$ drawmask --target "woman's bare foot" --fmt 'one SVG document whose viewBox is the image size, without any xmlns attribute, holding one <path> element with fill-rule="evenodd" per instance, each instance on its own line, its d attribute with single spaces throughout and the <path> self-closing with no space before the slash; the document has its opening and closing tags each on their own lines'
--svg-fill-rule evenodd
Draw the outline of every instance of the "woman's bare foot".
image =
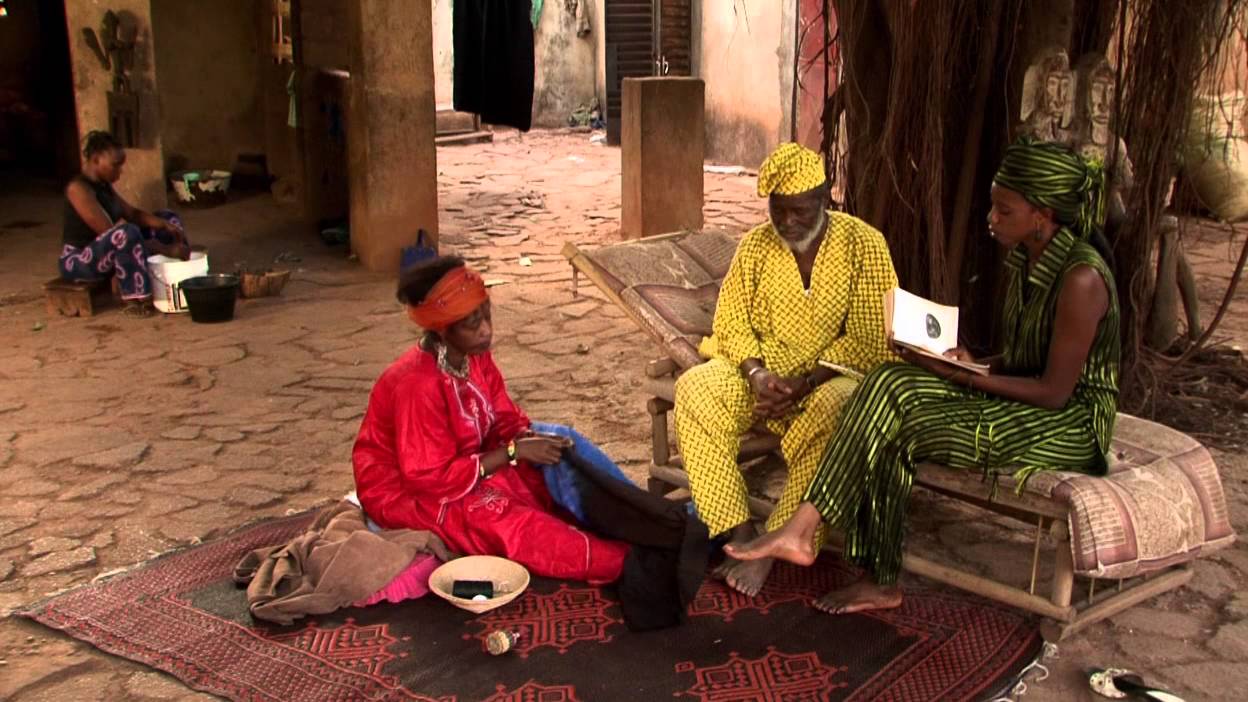
<svg viewBox="0 0 1248 702">
<path fill-rule="evenodd" d="M 759 537 L 745 544 L 736 544 L 730 543 L 724 546 L 724 551 L 731 557 L 741 561 L 750 561 L 762 559 L 779 559 L 807 567 L 815 562 L 815 556 L 810 537 L 804 537 L 785 527 Z"/>
<path fill-rule="evenodd" d="M 770 557 L 756 560 L 740 561 L 733 559 L 728 559 L 724 562 L 733 564 L 725 569 L 725 580 L 730 587 L 742 594 L 751 597 L 757 596 L 765 584 L 775 560 Z"/>
<path fill-rule="evenodd" d="M 813 542 L 815 531 L 823 519 L 814 506 L 808 503 L 802 503 L 792 518 L 777 530 L 767 533 L 744 544 L 730 543 L 724 546 L 724 550 L 729 556 L 738 560 L 749 561 L 764 559 L 778 559 L 806 566 L 813 564 L 816 557 Z"/>
<path fill-rule="evenodd" d="M 868 578 L 864 578 L 848 586 L 831 592 L 817 599 L 813 604 L 816 609 L 831 614 L 848 614 L 858 612 L 898 608 L 901 604 L 903 596 L 901 588 L 897 586 L 882 586 L 873 582 Z"/>
</svg>

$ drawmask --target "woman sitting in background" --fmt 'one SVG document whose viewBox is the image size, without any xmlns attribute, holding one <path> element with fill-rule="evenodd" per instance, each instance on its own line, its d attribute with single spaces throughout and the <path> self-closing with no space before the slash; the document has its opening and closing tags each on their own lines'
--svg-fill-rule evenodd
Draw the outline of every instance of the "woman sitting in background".
<svg viewBox="0 0 1248 702">
<path fill-rule="evenodd" d="M 184 260 L 189 259 L 190 249 L 180 219 L 173 212 L 163 211 L 153 214 L 131 206 L 112 187 L 121 177 L 126 158 L 125 151 L 112 135 L 101 131 L 92 131 L 85 138 L 83 170 L 71 180 L 66 189 L 62 250 L 58 262 L 58 270 L 62 278 L 69 281 L 97 281 L 112 276 L 127 307 L 127 316 L 146 317 L 154 313 L 150 303 L 153 291 L 147 260 L 148 255 L 159 254 Z"/>
</svg>

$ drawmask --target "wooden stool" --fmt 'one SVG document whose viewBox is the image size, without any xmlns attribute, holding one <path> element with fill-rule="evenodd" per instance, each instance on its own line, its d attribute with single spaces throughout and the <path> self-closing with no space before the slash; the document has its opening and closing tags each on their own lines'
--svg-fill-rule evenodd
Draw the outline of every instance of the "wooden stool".
<svg viewBox="0 0 1248 702">
<path fill-rule="evenodd" d="M 58 276 L 43 284 L 48 315 L 58 314 L 66 316 L 77 316 L 88 317 L 93 316 L 95 308 L 94 296 L 108 293 L 109 287 L 109 280 L 89 281 L 67 281 Z"/>
</svg>

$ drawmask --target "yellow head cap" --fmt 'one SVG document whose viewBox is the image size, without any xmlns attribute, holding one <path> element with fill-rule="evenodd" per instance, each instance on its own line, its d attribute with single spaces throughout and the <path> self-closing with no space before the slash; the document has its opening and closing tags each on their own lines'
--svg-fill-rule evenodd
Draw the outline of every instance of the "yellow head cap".
<svg viewBox="0 0 1248 702">
<path fill-rule="evenodd" d="M 798 144 L 790 142 L 782 144 L 771 154 L 761 166 L 758 177 L 758 196 L 763 197 L 774 194 L 785 195 L 796 195 L 809 191 L 826 183 L 826 177 L 822 158 L 814 151 Z"/>
</svg>

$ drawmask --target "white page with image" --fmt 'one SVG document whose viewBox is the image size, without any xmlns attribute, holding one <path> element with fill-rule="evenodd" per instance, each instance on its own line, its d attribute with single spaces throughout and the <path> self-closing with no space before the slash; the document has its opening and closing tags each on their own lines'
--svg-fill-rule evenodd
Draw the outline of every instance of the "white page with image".
<svg viewBox="0 0 1248 702">
<path fill-rule="evenodd" d="M 895 287 L 891 292 L 891 331 L 893 340 L 924 349 L 935 355 L 940 355 L 958 345 L 958 308 L 938 304 Z"/>
</svg>

